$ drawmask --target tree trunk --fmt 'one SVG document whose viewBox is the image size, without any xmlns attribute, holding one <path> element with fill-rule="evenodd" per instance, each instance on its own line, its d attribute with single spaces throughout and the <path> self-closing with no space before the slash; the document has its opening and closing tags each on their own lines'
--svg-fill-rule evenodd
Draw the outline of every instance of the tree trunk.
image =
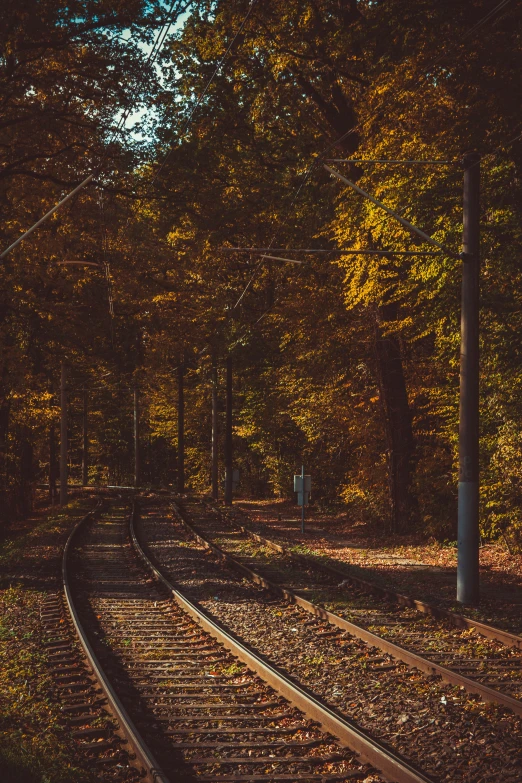
<svg viewBox="0 0 522 783">
<path fill-rule="evenodd" d="M 212 370 L 212 427 L 211 460 L 211 477 L 212 497 L 214 501 L 218 501 L 219 497 L 219 452 L 218 399 L 218 373 L 216 360 L 214 356 Z"/>
<path fill-rule="evenodd" d="M 7 456 L 8 442 L 7 444 L 10 413 L 10 400 L 5 400 L 0 405 L 0 477 L 2 490 L 6 488 L 6 478 Z"/>
<path fill-rule="evenodd" d="M 415 498 L 412 493 L 411 485 L 414 468 L 414 444 L 411 413 L 409 405 L 399 339 L 393 335 L 385 334 L 385 323 L 397 320 L 397 303 L 393 302 L 379 306 L 376 310 L 375 344 L 378 376 L 382 403 L 385 417 L 391 503 L 391 532 L 404 532 L 411 527 L 416 508 Z"/>
<path fill-rule="evenodd" d="M 57 459 L 56 436 L 56 425 L 52 422 L 49 429 L 49 499 L 51 505 L 54 505 L 57 500 L 57 481 L 59 474 L 59 467 Z"/>
<path fill-rule="evenodd" d="M 86 389 L 84 387 L 83 394 L 83 408 L 82 431 L 82 486 L 88 486 L 88 472 L 89 462 L 88 445 L 89 447 L 88 438 L 88 394 Z"/>
<path fill-rule="evenodd" d="M 181 496 L 185 491 L 185 414 L 184 391 L 184 382 L 185 366 L 183 362 L 178 366 L 178 416 L 177 421 L 178 427 L 177 431 L 178 435 L 177 464 L 177 491 Z"/>
<path fill-rule="evenodd" d="M 231 354 L 228 354 L 226 361 L 226 404 L 225 427 L 225 495 L 224 499 L 225 505 L 231 505 L 233 498 L 233 367 Z"/>
<path fill-rule="evenodd" d="M 21 432 L 20 453 L 19 498 L 19 512 L 22 519 L 28 518 L 33 509 L 33 486 L 34 476 L 33 453 L 33 445 L 31 439 L 31 434 L 28 428 L 23 427 Z"/>
<path fill-rule="evenodd" d="M 8 445 L 8 436 L 10 412 L 10 401 L 4 398 L 0 405 L 0 519 L 4 522 L 8 520 L 10 508 L 10 500 L 8 494 L 8 463 L 7 459 Z"/>
</svg>

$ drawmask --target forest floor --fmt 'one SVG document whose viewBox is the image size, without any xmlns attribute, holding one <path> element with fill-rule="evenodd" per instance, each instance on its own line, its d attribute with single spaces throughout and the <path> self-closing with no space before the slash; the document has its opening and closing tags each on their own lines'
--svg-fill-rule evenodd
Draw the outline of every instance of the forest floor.
<svg viewBox="0 0 522 783">
<path fill-rule="evenodd" d="M 60 588 L 60 562 L 63 545 L 71 528 L 94 504 L 94 498 L 80 498 L 72 501 L 66 511 L 42 508 L 26 520 L 13 524 L 4 534 L 0 543 L 0 780 L 5 783 L 89 783 L 97 778 L 86 769 L 85 758 L 81 758 L 76 744 L 65 725 L 59 704 L 54 694 L 52 681 L 43 643 L 40 610 L 47 596 Z"/>
<path fill-rule="evenodd" d="M 301 509 L 291 502 L 279 500 L 261 501 L 237 500 L 234 505 L 248 514 L 260 534 L 271 535 L 305 553 L 313 554 L 346 564 L 354 575 L 394 589 L 411 597 L 445 606 L 475 619 L 494 624 L 522 635 L 522 555 L 510 554 L 504 541 L 484 544 L 480 550 L 481 603 L 477 608 L 463 607 L 455 601 L 456 583 L 457 549 L 455 543 L 442 544 L 432 539 L 426 540 L 419 536 L 392 536 L 349 518 L 347 513 L 323 513 L 312 507 L 306 509 L 305 534 L 301 533 Z"/>
</svg>

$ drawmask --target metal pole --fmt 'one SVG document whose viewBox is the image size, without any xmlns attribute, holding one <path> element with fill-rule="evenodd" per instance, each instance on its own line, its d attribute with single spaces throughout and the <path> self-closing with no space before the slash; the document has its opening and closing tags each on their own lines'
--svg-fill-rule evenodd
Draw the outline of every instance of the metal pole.
<svg viewBox="0 0 522 783">
<path fill-rule="evenodd" d="M 177 490 L 179 494 L 184 494 L 185 488 L 184 439 L 184 376 L 185 368 L 183 363 L 178 366 L 178 446 L 177 463 L 178 467 L 177 476 Z"/>
<path fill-rule="evenodd" d="M 140 450 L 140 444 L 139 440 L 140 436 L 140 420 L 139 397 L 139 390 L 137 386 L 133 389 L 134 397 L 134 455 L 135 457 L 134 484 L 136 488 L 140 485 L 141 477 Z"/>
<path fill-rule="evenodd" d="M 211 459 L 212 461 L 211 472 L 212 494 L 213 501 L 217 501 L 219 496 L 218 475 L 218 396 L 218 376 L 217 365 L 215 359 L 212 368 L 212 447 Z"/>
<path fill-rule="evenodd" d="M 82 485 L 87 487 L 88 483 L 88 394 L 86 388 L 83 389 L 83 428 L 82 437 Z"/>
<path fill-rule="evenodd" d="M 460 380 L 459 441 L 458 527 L 457 601 L 466 604 L 477 604 L 480 596 L 479 583 L 479 256 L 480 234 L 480 157 L 476 152 L 464 155 L 463 231 Z"/>
<path fill-rule="evenodd" d="M 68 501 L 67 470 L 67 454 L 68 448 L 67 431 L 68 427 L 67 418 L 67 367 L 65 363 L 62 363 L 61 368 L 60 403 L 61 409 L 60 432 L 60 505 L 65 506 Z"/>
<path fill-rule="evenodd" d="M 304 535 L 305 529 L 305 472 L 304 466 L 303 464 L 301 475 L 302 480 L 301 484 L 302 492 L 302 510 L 301 527 L 301 531 Z"/>
<path fill-rule="evenodd" d="M 233 407 L 232 384 L 233 377 L 232 372 L 232 359 L 229 354 L 226 361 L 226 410 L 225 435 L 225 505 L 232 505 L 233 473 L 233 446 L 232 439 Z"/>
</svg>

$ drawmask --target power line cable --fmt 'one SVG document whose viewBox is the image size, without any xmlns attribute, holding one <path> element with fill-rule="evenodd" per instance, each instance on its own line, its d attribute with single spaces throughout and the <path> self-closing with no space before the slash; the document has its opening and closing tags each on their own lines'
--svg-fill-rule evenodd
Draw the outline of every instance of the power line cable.
<svg viewBox="0 0 522 783">
<path fill-rule="evenodd" d="M 96 175 L 99 174 L 109 154 L 109 148 L 130 115 L 133 105 L 131 103 L 123 112 L 114 130 L 99 164 L 82 182 L 71 191 L 37 221 L 16 240 L 7 247 L 0 255 L 0 259 L 2 259 L 25 239 L 29 236 L 61 207 L 65 204 L 91 182 Z M 152 64 L 160 51 L 156 47 L 157 42 L 161 37 L 163 42 L 174 21 L 174 15 L 178 16 L 181 11 L 182 0 L 173 0 L 168 13 L 166 21 L 163 24 L 158 35 L 155 43 L 146 61 L 147 66 Z M 143 73 L 142 79 L 139 84 L 142 85 L 145 77 L 145 73 Z M 177 1 L 178 7 L 174 10 Z M 188 4 L 184 4 L 186 9 Z M 154 55 L 152 53 L 156 48 Z"/>
<path fill-rule="evenodd" d="M 454 51 L 457 44 L 471 36 L 499 12 L 508 6 L 511 0 L 503 0 L 483 16 L 480 20 L 461 36 L 459 40 L 447 51 L 438 56 L 425 70 L 427 74 L 439 62 Z M 360 129 L 359 123 L 326 147 L 323 152 L 316 156 L 304 173 L 302 180 L 297 187 L 295 194 L 290 203 L 288 209 L 294 205 L 300 193 L 310 177 L 314 167 L 319 164 L 326 154 L 349 136 Z M 236 302 L 232 308 L 232 312 L 237 308 L 250 288 L 262 265 L 262 260 L 255 267 L 253 273 L 245 286 Z M 249 329 L 258 325 L 275 307 L 280 302 L 277 298 L 273 303 L 253 324 L 245 328 Z M 209 83 L 190 116 L 190 120 L 194 113 L 211 83 Z M 507 144 L 510 145 L 522 137 L 521 133 Z M 153 180 L 155 180 L 166 163 L 166 158 Z M 236 346 L 245 335 L 247 331 L 236 341 Z M 445 179 L 451 177 L 453 172 L 447 172 Z M 269 248 L 273 246 L 275 237 L 270 241 Z M 399 214 L 403 212 L 407 205 L 398 210 Z M 219 70 L 221 63 L 214 73 L 212 80 Z M 200 356 L 205 353 L 207 346 L 200 352 Z M 233 44 L 233 41 L 227 52 L 227 54 Z M 172 150 L 170 150 L 167 157 L 171 154 Z M 385 217 L 379 224 L 385 221 Z M 303 270 L 297 270 L 299 274 Z M 249 12 L 253 6 L 252 2 Z"/>
<path fill-rule="evenodd" d="M 251 0 L 250 4 L 244 17 L 238 29 L 229 44 L 226 50 L 196 101 L 178 134 L 180 138 L 186 133 L 192 122 L 194 115 L 201 104 L 214 80 L 222 68 L 227 59 L 229 54 L 237 39 L 242 32 L 258 0 Z M 172 153 L 172 147 L 171 147 L 149 185 L 152 187 L 165 166 Z"/>
<path fill-rule="evenodd" d="M 301 192 L 309 180 L 314 168 L 323 157 L 335 146 L 357 131 L 357 126 L 355 126 L 333 142 L 332 142 L 316 157 L 314 157 L 302 176 L 301 181 L 294 189 L 294 194 L 292 199 L 287 208 L 287 213 L 296 202 Z M 252 276 L 241 293 L 231 311 L 235 310 L 242 300 L 253 282 L 258 271 L 262 264 L 262 260 L 257 264 Z M 268 246 L 268 251 L 272 248 L 277 236 L 277 229 Z"/>
<path fill-rule="evenodd" d="M 184 135 L 190 126 L 197 110 L 208 92 L 214 80 L 224 66 L 230 52 L 239 36 L 242 32 L 258 0 L 251 0 L 248 9 L 241 22 L 239 27 L 230 42 L 225 52 L 222 56 L 215 68 L 211 76 L 208 80 L 203 90 L 198 97 L 196 101 L 178 134 L 180 138 Z M 172 153 L 172 146 L 165 156 L 160 166 L 148 184 L 144 193 L 139 197 L 143 199 L 146 198 L 166 165 Z M 240 298 L 242 299 L 247 290 L 245 290 Z M 240 300 L 235 304 L 233 310 L 239 303 Z M 250 281 L 253 281 L 254 275 Z M 172 134 L 171 139 L 173 138 L 174 134 Z"/>
</svg>

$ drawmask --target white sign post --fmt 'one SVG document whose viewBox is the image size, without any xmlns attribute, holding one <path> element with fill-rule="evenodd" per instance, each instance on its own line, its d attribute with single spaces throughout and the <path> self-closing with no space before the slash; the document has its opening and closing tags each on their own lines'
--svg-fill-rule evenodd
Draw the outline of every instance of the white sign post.
<svg viewBox="0 0 522 783">
<path fill-rule="evenodd" d="M 301 532 L 305 533 L 305 506 L 307 506 L 309 502 L 309 495 L 311 491 L 311 475 L 304 475 L 304 466 L 302 466 L 302 471 L 300 475 L 294 475 L 294 491 L 297 492 L 298 497 L 297 501 L 302 509 L 301 528 Z"/>
</svg>

